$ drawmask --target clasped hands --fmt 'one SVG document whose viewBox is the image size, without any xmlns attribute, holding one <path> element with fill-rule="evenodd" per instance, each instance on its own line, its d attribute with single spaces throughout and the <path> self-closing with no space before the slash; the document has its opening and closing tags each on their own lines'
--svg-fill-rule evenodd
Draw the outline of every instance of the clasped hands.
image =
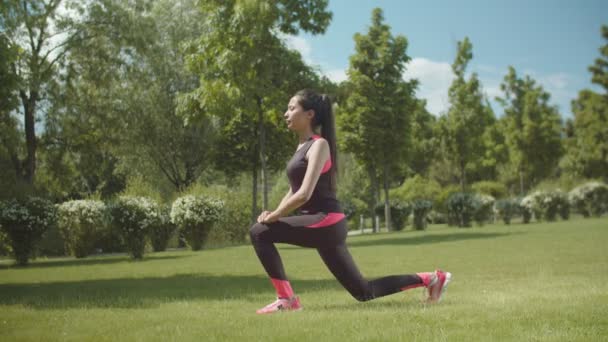
<svg viewBox="0 0 608 342">
<path fill-rule="evenodd" d="M 279 216 L 270 211 L 264 211 L 258 216 L 257 221 L 259 223 L 269 223 L 276 222 L 279 218 Z"/>
</svg>

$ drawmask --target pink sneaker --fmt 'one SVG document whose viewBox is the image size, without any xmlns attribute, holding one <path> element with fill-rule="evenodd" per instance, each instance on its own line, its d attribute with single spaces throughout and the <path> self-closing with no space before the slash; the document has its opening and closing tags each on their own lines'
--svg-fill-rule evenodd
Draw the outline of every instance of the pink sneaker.
<svg viewBox="0 0 608 342">
<path fill-rule="evenodd" d="M 447 287 L 453 275 L 449 272 L 445 272 L 439 269 L 435 271 L 437 277 L 437 281 L 433 285 L 429 287 L 429 296 L 427 300 L 428 303 L 436 303 L 440 302 L 444 293 L 447 289 Z"/>
<path fill-rule="evenodd" d="M 257 314 L 269 314 L 278 312 L 289 311 L 298 311 L 302 309 L 300 302 L 299 297 L 294 296 L 293 298 L 287 299 L 279 298 L 274 302 L 268 305 L 263 308 L 256 311 Z"/>
</svg>

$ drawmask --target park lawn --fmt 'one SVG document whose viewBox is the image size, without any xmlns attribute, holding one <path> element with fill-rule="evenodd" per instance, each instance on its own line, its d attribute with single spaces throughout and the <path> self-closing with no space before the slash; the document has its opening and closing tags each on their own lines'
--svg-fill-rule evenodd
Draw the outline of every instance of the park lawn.
<svg viewBox="0 0 608 342">
<path fill-rule="evenodd" d="M 455 274 L 445 299 L 437 305 L 427 306 L 421 303 L 422 289 L 416 289 L 364 303 L 357 302 L 335 281 L 314 250 L 281 245 L 280 251 L 295 290 L 301 296 L 304 311 L 262 316 L 255 315 L 255 310 L 274 299 L 274 292 L 250 245 L 199 251 L 178 251 L 148 254 L 142 262 L 132 262 L 124 255 L 95 257 L 78 260 L 71 258 L 37 260 L 26 268 L 9 267 L 7 263 L 0 264 L 0 341 L 64 340 L 69 341 L 280 341 L 505 341 L 593 341 L 608 340 L 608 217 L 592 219 L 579 218 L 564 222 L 504 225 L 499 224 L 463 229 L 434 226 L 424 232 L 410 231 L 348 237 L 351 251 L 363 274 L 370 278 L 386 275 L 433 270 L 439 266 Z"/>
</svg>

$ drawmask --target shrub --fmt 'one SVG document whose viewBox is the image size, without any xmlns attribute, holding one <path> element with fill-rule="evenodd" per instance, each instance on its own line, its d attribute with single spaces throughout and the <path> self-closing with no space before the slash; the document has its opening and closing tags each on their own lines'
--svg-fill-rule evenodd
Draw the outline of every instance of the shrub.
<svg viewBox="0 0 608 342">
<path fill-rule="evenodd" d="M 26 265 L 35 251 L 35 247 L 46 230 L 56 224 L 57 216 L 57 210 L 55 206 L 47 200 L 36 197 L 29 197 L 19 200 L 15 199 L 3 203 L 0 209 L 0 224 L 9 239 L 13 254 L 18 265 Z"/>
<path fill-rule="evenodd" d="M 432 209 L 432 202 L 428 200 L 418 199 L 413 202 L 412 205 L 414 217 L 414 229 L 418 230 L 422 230 L 426 229 L 427 223 L 427 216 Z"/>
<path fill-rule="evenodd" d="M 471 221 L 475 213 L 476 208 L 475 199 L 474 195 L 470 193 L 454 193 L 449 197 L 447 201 L 448 221 L 452 220 L 456 224 L 460 227 L 471 227 Z"/>
<path fill-rule="evenodd" d="M 65 202 L 58 206 L 58 222 L 59 230 L 64 241 L 66 248 L 70 253 L 78 258 L 86 257 L 92 250 L 101 233 L 107 225 L 106 208 L 105 204 L 101 201 L 95 200 L 76 200 Z"/>
<path fill-rule="evenodd" d="M 494 206 L 494 210 L 497 215 L 502 219 L 505 224 L 510 224 L 512 217 L 517 213 L 518 209 L 518 204 L 516 201 L 509 199 L 502 199 L 504 200 L 499 200 L 495 202 Z"/>
<path fill-rule="evenodd" d="M 435 210 L 431 210 L 428 214 L 427 216 L 427 220 L 434 224 L 443 224 L 447 223 L 447 219 L 446 215 L 442 213 Z"/>
<path fill-rule="evenodd" d="M 483 226 L 485 222 L 489 221 L 492 218 L 495 199 L 491 195 L 479 194 L 474 194 L 474 203 L 475 209 L 474 218 L 476 222 L 479 226 Z"/>
<path fill-rule="evenodd" d="M 210 229 L 220 218 L 220 213 L 224 206 L 223 202 L 217 199 L 200 196 L 187 195 L 177 198 L 174 202 L 171 211 L 171 221 L 181 229 L 186 240 L 193 250 L 200 250 L 208 236 Z"/>
<path fill-rule="evenodd" d="M 501 183 L 492 181 L 481 181 L 475 183 L 471 185 L 471 189 L 476 193 L 487 195 L 489 195 L 495 198 L 503 198 L 509 193 L 505 185 Z"/>
<path fill-rule="evenodd" d="M 172 236 L 176 229 L 176 225 L 171 222 L 170 215 L 170 207 L 165 205 L 159 207 L 159 220 L 154 221 L 155 224 L 152 224 L 150 228 L 150 238 L 152 246 L 154 251 L 157 252 L 165 251 Z"/>
<path fill-rule="evenodd" d="M 456 185 L 450 185 L 445 187 L 444 187 L 437 197 L 436 201 L 434 203 L 435 210 L 441 213 L 445 214 L 446 221 L 449 226 L 458 225 L 457 218 L 450 214 L 448 206 L 448 200 L 452 195 L 460 192 L 460 187 Z"/>
<path fill-rule="evenodd" d="M 12 249 L 10 246 L 10 242 L 8 237 L 2 228 L 1 224 L 0 226 L 0 255 L 5 256 L 12 254 Z M 0 209 L 2 206 L 1 201 L 0 203 Z"/>
<path fill-rule="evenodd" d="M 584 217 L 595 216 L 600 216 L 608 210 L 608 185 L 598 182 L 589 182 L 573 189 L 569 194 L 569 200 L 571 205 L 577 209 Z"/>
<path fill-rule="evenodd" d="M 525 224 L 530 223 L 533 212 L 533 199 L 530 195 L 525 197 L 521 198 L 519 202 L 519 210 L 522 216 L 523 223 Z"/>
<path fill-rule="evenodd" d="M 398 200 L 394 200 L 391 204 L 391 218 L 393 229 L 398 231 L 402 230 L 406 227 L 409 215 L 412 211 L 411 205 L 407 202 L 402 201 Z"/>
<path fill-rule="evenodd" d="M 152 227 L 160 224 L 161 217 L 158 205 L 151 200 L 145 197 L 128 197 L 124 196 L 109 205 L 113 225 L 120 233 L 123 240 L 130 254 L 133 259 L 142 259 L 145 250 L 146 240 Z"/>
<path fill-rule="evenodd" d="M 411 202 L 418 199 L 425 199 L 435 201 L 442 191 L 441 186 L 436 181 L 424 178 L 419 175 L 416 175 L 406 180 L 400 187 L 390 190 L 391 198 L 396 198 L 402 201 Z"/>
<path fill-rule="evenodd" d="M 558 212 L 562 220 L 567 220 L 569 219 L 570 211 L 570 203 L 568 199 L 568 194 L 564 192 L 560 191 L 559 190 L 557 199 L 558 203 Z"/>
<path fill-rule="evenodd" d="M 391 216 L 391 224 L 393 230 L 403 230 L 407 224 L 407 220 L 410 214 L 412 209 L 408 202 L 403 201 L 398 199 L 393 199 L 390 204 Z M 384 211 L 385 207 L 384 202 L 376 204 L 375 210 L 375 214 L 379 217 L 381 221 L 385 221 L 385 213 Z"/>
<path fill-rule="evenodd" d="M 531 210 L 538 221 L 542 220 L 555 221 L 560 211 L 561 202 L 564 195 L 560 190 L 554 190 L 550 191 L 536 191 L 526 197 L 527 205 Z"/>
</svg>

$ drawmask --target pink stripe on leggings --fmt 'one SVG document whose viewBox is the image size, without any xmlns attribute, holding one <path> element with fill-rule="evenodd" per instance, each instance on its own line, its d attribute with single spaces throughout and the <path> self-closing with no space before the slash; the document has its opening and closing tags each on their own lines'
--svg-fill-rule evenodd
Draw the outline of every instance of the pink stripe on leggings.
<svg viewBox="0 0 608 342">
<path fill-rule="evenodd" d="M 344 218 L 345 217 L 345 213 L 328 213 L 326 217 L 322 220 L 321 221 L 311 225 L 306 226 L 306 227 L 311 228 L 318 228 L 330 226 L 338 222 Z"/>
<path fill-rule="evenodd" d="M 290 281 L 271 278 L 272 283 L 275 288 L 277 295 L 280 298 L 290 298 L 294 296 L 293 290 L 289 282 Z"/>
</svg>

